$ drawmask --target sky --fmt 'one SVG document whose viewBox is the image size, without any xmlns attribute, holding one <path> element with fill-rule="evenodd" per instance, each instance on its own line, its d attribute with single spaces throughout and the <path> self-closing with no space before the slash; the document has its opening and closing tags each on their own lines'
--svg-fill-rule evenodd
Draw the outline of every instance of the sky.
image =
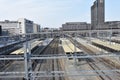
<svg viewBox="0 0 120 80">
<path fill-rule="evenodd" d="M 36 23 L 41 25 L 41 27 L 57 28 L 63 26 L 61 25 L 67 22 L 86 22 L 90 23 L 91 21 L 91 15 L 90 8 L 91 6 L 95 0 L 0 0 L 0 21 L 9 20 L 17 20 L 19 18 L 26 18 L 35 22 Z M 120 0 L 105 0 L 105 20 L 108 21 L 120 21 L 120 9 L 119 11 L 120 5 Z"/>
</svg>

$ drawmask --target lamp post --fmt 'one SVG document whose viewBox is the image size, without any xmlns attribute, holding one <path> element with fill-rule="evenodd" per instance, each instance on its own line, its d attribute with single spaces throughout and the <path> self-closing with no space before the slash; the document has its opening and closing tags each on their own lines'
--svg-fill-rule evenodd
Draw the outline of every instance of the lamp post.
<svg viewBox="0 0 120 80">
<path fill-rule="evenodd" d="M 75 66 L 76 64 L 77 59 L 76 61 L 77 52 L 76 54 L 77 51 L 76 46 L 78 45 L 76 45 L 77 33 L 75 33 L 75 37 L 74 44 L 74 54 Z"/>
<path fill-rule="evenodd" d="M 110 30 L 111 28 L 110 33 L 110 44 L 111 46 L 111 42 L 112 34 L 112 22 L 110 25 Z"/>
</svg>

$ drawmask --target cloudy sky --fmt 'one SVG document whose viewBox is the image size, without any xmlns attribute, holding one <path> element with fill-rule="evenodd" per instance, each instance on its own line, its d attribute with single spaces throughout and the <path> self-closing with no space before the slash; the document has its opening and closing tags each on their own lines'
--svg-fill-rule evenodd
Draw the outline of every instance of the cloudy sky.
<svg viewBox="0 0 120 80">
<path fill-rule="evenodd" d="M 0 0 L 0 19 L 1 21 L 6 20 L 17 20 L 19 18 L 26 18 L 32 20 L 37 23 L 40 24 L 41 24 L 42 27 L 52 27 L 56 28 L 57 27 L 61 27 L 62 24 L 66 22 L 89 22 L 90 24 L 90 7 L 93 3 L 96 0 Z M 106 8 L 106 21 L 116 20 L 120 20 L 120 9 L 119 11 L 120 5 L 120 0 L 105 0 Z"/>
</svg>

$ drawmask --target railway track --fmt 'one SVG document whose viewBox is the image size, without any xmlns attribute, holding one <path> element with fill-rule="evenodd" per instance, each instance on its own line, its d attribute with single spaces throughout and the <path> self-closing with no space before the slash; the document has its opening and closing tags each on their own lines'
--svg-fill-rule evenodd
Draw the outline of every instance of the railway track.
<svg viewBox="0 0 120 80">
<path fill-rule="evenodd" d="M 91 62 L 87 59 L 86 60 L 90 67 L 94 70 L 104 70 L 100 67 L 101 66 L 97 64 L 98 61 L 100 65 L 100 63 L 103 64 L 108 67 L 109 71 L 110 70 L 115 68 L 109 64 L 108 61 L 104 61 L 106 60 L 101 58 L 97 58 L 95 59 L 91 59 L 94 61 L 94 62 Z M 97 54 L 95 52 L 89 49 L 88 48 L 77 41 L 76 40 L 75 42 L 73 38 L 71 41 L 74 45 L 74 42 L 76 43 L 78 47 L 83 49 L 86 53 L 95 54 Z M 100 80 L 114 80 L 114 77 L 113 79 L 114 75 L 113 77 L 109 75 L 105 74 L 107 73 L 103 71 L 99 72 L 95 72 L 99 75 Z M 120 73 L 118 72 L 114 72 L 114 74 L 120 75 Z M 119 80 L 120 78 L 118 75 L 116 78 L 116 80 Z M 96 62 L 97 63 L 93 63 L 95 62 Z"/>
<path fill-rule="evenodd" d="M 100 80 L 112 80 L 109 76 L 104 73 L 106 72 L 100 71 L 102 72 L 97 72 L 95 73 L 99 74 Z M 94 63 L 89 61 L 89 59 L 86 59 L 86 60 L 90 67 L 94 70 L 102 70 Z M 104 77 L 104 75 L 105 75 L 105 76 Z"/>
<path fill-rule="evenodd" d="M 19 61 L 19 60 L 18 61 L 7 61 L 6 65 L 0 68 L 0 72 L 11 72 L 11 71 L 18 71 L 18 72 L 21 72 L 24 71 L 24 61 Z M 22 80 L 23 78 L 18 78 L 16 77 L 16 78 L 13 77 L 13 78 L 10 79 L 9 78 L 0 78 L 0 80 L 13 80 L 14 79 L 14 80 Z M 38 51 L 38 48 L 35 49 L 34 47 L 31 51 L 33 53 L 33 52 L 36 53 L 36 51 Z M 20 52 L 18 54 L 19 55 Z M 23 76 L 24 77 L 24 75 Z M 33 45 L 34 46 L 34 45 Z M 39 48 L 40 49 L 40 48 Z M 34 62 L 33 62 L 34 63 Z M 37 63 L 36 64 L 37 64 Z M 33 68 L 33 67 L 32 67 Z M 33 70 L 34 70 L 34 69 Z"/>
<path fill-rule="evenodd" d="M 38 69 L 35 70 L 42 71 L 46 71 L 49 75 L 51 71 L 58 71 L 62 70 L 60 63 L 58 59 L 53 59 L 49 60 L 43 60 L 38 63 L 39 66 Z M 56 37 L 44 51 L 42 54 L 43 55 L 48 55 L 46 54 L 53 55 L 59 54 L 59 49 L 58 51 L 59 47 L 58 44 L 59 46 L 59 39 L 57 38 Z M 36 78 L 36 80 L 64 80 L 64 78 L 59 76 L 60 77 L 48 77 Z M 53 74 L 53 73 L 50 75 L 54 76 L 57 74 Z"/>
</svg>

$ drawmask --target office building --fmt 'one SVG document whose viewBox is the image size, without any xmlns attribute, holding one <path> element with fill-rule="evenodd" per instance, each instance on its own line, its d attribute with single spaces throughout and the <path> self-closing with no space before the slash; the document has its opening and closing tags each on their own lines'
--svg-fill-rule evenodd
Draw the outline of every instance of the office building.
<svg viewBox="0 0 120 80">
<path fill-rule="evenodd" d="M 5 35 L 12 34 L 10 35 L 17 34 L 18 34 L 20 29 L 19 30 L 19 25 L 18 21 L 12 21 L 6 20 L 4 21 L 0 21 L 0 25 L 2 28 L 2 34 Z"/>
<path fill-rule="evenodd" d="M 21 34 L 32 33 L 36 32 L 35 33 L 40 31 L 40 25 L 36 24 L 34 24 L 34 22 L 30 20 L 24 18 L 20 18 L 16 21 L 11 21 L 7 20 L 3 21 L 0 21 L 0 25 L 2 28 L 2 34 L 5 35 L 10 35 Z"/>
<path fill-rule="evenodd" d="M 2 36 L 2 27 L 0 25 L 0 36 Z"/>
<path fill-rule="evenodd" d="M 105 27 L 102 25 L 104 25 L 105 17 L 105 1 L 103 0 L 96 0 L 92 6 L 91 7 L 91 29 L 101 29 Z"/>
<path fill-rule="evenodd" d="M 24 34 L 29 33 L 33 33 L 33 23 L 34 25 L 33 21 L 23 18 L 19 18 L 18 20 L 20 32 L 18 32 Z"/>
<path fill-rule="evenodd" d="M 120 29 L 120 21 L 107 21 L 106 23 L 105 21 L 104 28 L 105 29 Z"/>
<path fill-rule="evenodd" d="M 70 31 L 83 30 L 89 30 L 90 28 L 90 24 L 89 24 L 85 22 L 68 22 L 64 24 L 63 24 L 61 29 L 64 31 Z"/>
<path fill-rule="evenodd" d="M 34 23 L 33 27 L 34 33 L 39 33 L 40 31 L 40 25 L 35 23 Z"/>
</svg>

